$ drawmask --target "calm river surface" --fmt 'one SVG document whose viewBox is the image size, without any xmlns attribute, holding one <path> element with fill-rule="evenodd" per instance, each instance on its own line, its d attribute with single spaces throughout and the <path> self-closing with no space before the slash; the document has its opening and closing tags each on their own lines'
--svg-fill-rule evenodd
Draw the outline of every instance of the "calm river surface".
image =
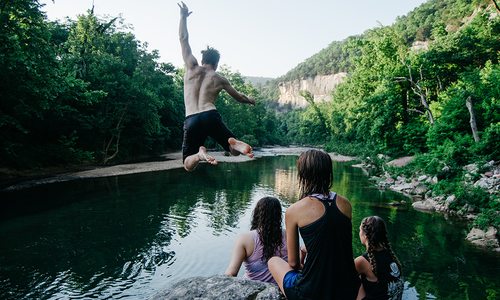
<svg viewBox="0 0 500 300">
<path fill-rule="evenodd" d="M 222 274 L 227 266 L 235 238 L 238 233 L 248 230 L 253 207 L 261 197 L 269 195 L 279 197 L 285 209 L 297 199 L 297 178 L 294 156 L 262 157 L 247 163 L 222 163 L 215 167 L 201 166 L 192 174 L 179 169 L 166 171 L 53 184 L 18 192 L 1 194 L 0 231 L 0 299 L 44 299 L 117 298 L 146 299 L 160 289 L 186 277 Z M 353 242 L 355 255 L 361 254 L 363 249 L 358 239 L 358 227 L 362 218 L 369 215 L 379 215 L 387 221 L 392 244 L 403 265 L 406 284 L 404 299 L 500 299 L 500 255 L 477 249 L 463 241 L 468 229 L 459 222 L 448 220 L 442 215 L 417 212 L 409 206 L 391 207 L 389 202 L 405 200 L 402 195 L 374 189 L 360 169 L 352 168 L 349 163 L 334 163 L 334 190 L 350 199 L 353 205 Z"/>
</svg>

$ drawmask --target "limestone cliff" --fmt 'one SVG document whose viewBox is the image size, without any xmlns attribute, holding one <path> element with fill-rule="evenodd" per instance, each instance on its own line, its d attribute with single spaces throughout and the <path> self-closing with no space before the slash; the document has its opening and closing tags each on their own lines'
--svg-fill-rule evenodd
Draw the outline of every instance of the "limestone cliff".
<svg viewBox="0 0 500 300">
<path fill-rule="evenodd" d="M 336 74 L 328 75 L 319 75 L 312 78 L 309 78 L 279 83 L 279 91 L 280 93 L 278 101 L 281 105 L 290 103 L 293 107 L 304 107 L 308 104 L 300 94 L 301 91 L 309 91 L 314 97 L 315 102 L 325 101 L 330 100 L 331 94 L 335 87 L 345 79 L 348 73 L 341 72 Z"/>
</svg>

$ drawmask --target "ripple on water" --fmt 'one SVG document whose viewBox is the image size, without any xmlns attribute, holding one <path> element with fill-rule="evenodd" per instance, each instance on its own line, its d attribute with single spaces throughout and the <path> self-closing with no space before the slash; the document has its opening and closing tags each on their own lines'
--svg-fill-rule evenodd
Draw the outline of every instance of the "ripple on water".
<svg viewBox="0 0 500 300">
<path fill-rule="evenodd" d="M 109 276 L 109 272 L 99 272 L 95 274 L 88 280 L 86 284 L 81 284 L 81 280 L 76 280 L 76 275 L 69 270 L 60 273 L 54 278 L 35 273 L 34 277 L 38 279 L 36 284 L 26 296 L 28 298 L 37 298 L 40 294 L 48 295 L 52 299 L 66 299 L 111 298 L 115 299 L 127 297 L 142 298 L 148 294 L 148 286 L 158 266 L 170 266 L 175 260 L 175 252 L 170 250 L 164 245 L 154 244 L 150 248 L 136 256 L 135 260 L 125 262 L 122 267 L 117 276 Z"/>
</svg>

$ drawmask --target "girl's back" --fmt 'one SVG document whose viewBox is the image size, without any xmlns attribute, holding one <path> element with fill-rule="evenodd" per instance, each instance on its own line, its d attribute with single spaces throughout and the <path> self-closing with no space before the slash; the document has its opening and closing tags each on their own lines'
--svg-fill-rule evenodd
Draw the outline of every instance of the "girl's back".
<svg viewBox="0 0 500 300">
<path fill-rule="evenodd" d="M 353 299 L 356 297 L 359 285 L 358 277 L 354 267 L 352 247 L 352 226 L 350 218 L 341 211 L 337 205 L 346 199 L 339 199 L 335 193 L 330 193 L 329 197 L 318 195 L 312 195 L 311 200 L 324 207 L 324 211 L 321 217 L 314 221 L 306 225 L 299 227 L 299 231 L 305 244 L 307 251 L 307 258 L 302 273 L 302 277 L 297 285 L 297 289 L 302 296 L 306 298 L 319 299 Z M 308 205 L 309 209 L 314 209 L 314 205 Z M 302 211 L 307 215 L 308 211 Z"/>
<path fill-rule="evenodd" d="M 377 281 L 374 282 L 367 280 L 366 276 L 362 274 L 361 277 L 362 282 L 366 295 L 364 299 L 369 300 L 398 300 L 402 298 L 402 293 L 404 289 L 404 283 L 401 276 L 401 273 L 397 264 L 394 260 L 391 254 L 387 249 L 382 249 L 384 250 L 374 252 L 374 257 L 377 267 Z M 369 257 L 367 251 L 362 256 L 369 262 Z"/>
</svg>

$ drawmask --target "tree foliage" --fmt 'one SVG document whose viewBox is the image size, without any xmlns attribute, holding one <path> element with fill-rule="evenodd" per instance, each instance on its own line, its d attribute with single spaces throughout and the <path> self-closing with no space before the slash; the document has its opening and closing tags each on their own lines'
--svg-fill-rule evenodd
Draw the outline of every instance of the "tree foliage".
<svg viewBox="0 0 500 300">
<path fill-rule="evenodd" d="M 2 166 L 24 168 L 87 163 L 113 163 L 136 160 L 160 154 L 170 149 L 179 149 L 181 145 L 184 114 L 182 70 L 177 70 L 172 64 L 159 62 L 158 51 L 149 51 L 147 45 L 137 40 L 120 18 L 99 18 L 92 10 L 64 23 L 48 21 L 40 9 L 41 5 L 35 0 L 22 1 L 3 1 L 0 7 L 0 97 L 0 159 Z M 255 145 L 274 143 L 279 140 L 277 117 L 260 100 L 254 108 L 234 103 L 228 95 L 221 95 L 219 101 L 222 115 L 237 135 Z M 223 70 L 235 87 L 257 99 L 262 100 L 260 92 L 244 82 L 241 76 L 228 70 Z"/>
<path fill-rule="evenodd" d="M 332 92 L 331 101 L 319 105 L 312 103 L 304 109 L 293 111 L 282 116 L 288 142 L 309 143 L 325 146 L 329 150 L 351 155 L 376 157 L 380 153 L 396 156 L 417 154 L 416 164 L 412 168 L 412 172 L 424 172 L 442 179 L 449 193 L 454 193 L 467 200 L 456 202 L 463 207 L 466 203 L 480 212 L 478 224 L 499 226 L 494 217 L 498 215 L 498 194 L 482 193 L 480 198 L 475 190 L 462 183 L 463 166 L 475 162 L 482 164 L 488 160 L 499 161 L 500 127 L 499 101 L 500 97 L 500 15 L 490 1 L 447 0 L 439 1 L 435 0 L 426 2 L 407 15 L 398 19 L 394 25 L 367 30 L 363 35 L 332 44 L 335 49 L 342 48 L 349 56 L 348 78 Z M 314 65 L 328 65 L 325 61 L 318 63 L 315 59 L 322 55 L 315 55 L 282 78 L 302 77 L 321 73 Z M 326 122 L 322 122 L 318 116 L 325 116 Z M 464 195 L 478 196 L 473 200 Z"/>
<path fill-rule="evenodd" d="M 459 159 L 463 163 L 476 159 L 498 158 L 498 153 L 491 144 L 497 141 L 498 123 L 498 62 L 500 47 L 500 17 L 487 1 L 429 1 L 405 16 L 398 19 L 394 25 L 372 29 L 357 37 L 349 38 L 344 43 L 333 43 L 335 49 L 343 48 L 346 53 L 357 54 L 349 56 L 349 75 L 343 84 L 339 85 L 332 94 L 332 100 L 321 108 L 321 115 L 327 116 L 329 133 L 325 138 L 330 144 L 347 143 L 359 143 L 367 145 L 370 150 L 396 155 L 439 151 L 447 139 L 460 144 L 468 154 Z M 308 111 L 318 108 L 314 105 L 298 115 L 294 113 L 284 118 L 285 122 L 292 117 L 299 123 L 295 127 L 311 127 L 310 131 L 315 133 L 319 130 L 310 124 L 314 119 Z M 469 97 L 472 102 L 477 116 L 477 125 L 480 138 L 479 142 L 474 142 L 466 102 Z M 412 48 L 412 42 L 418 40 L 417 35 L 419 30 L 426 32 L 423 39 L 427 44 L 426 49 L 420 50 Z M 303 141 L 303 136 L 298 129 L 287 133 L 291 141 Z M 317 64 L 311 59 L 301 64 L 311 67 Z M 440 26 L 448 27 L 444 32 L 432 29 Z"/>
</svg>

